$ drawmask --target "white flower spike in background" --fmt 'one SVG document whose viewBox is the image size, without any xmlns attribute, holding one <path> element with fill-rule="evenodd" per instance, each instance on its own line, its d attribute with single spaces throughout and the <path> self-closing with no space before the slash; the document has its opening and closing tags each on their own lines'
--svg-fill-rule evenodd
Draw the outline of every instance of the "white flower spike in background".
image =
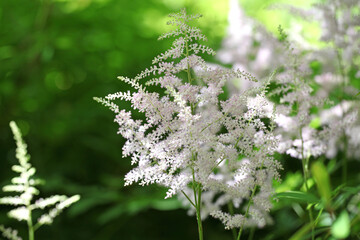
<svg viewBox="0 0 360 240">
<path fill-rule="evenodd" d="M 20 163 L 11 167 L 13 171 L 19 174 L 19 176 L 15 177 L 11 180 L 11 184 L 3 187 L 3 192 L 14 192 L 18 195 L 4 197 L 0 198 L 0 204 L 7 205 L 11 205 L 16 208 L 8 212 L 8 216 L 17 220 L 27 222 L 28 230 L 29 240 L 35 240 L 34 232 L 44 225 L 50 225 L 55 217 L 59 215 L 63 210 L 79 200 L 81 196 L 77 195 L 70 197 L 62 195 L 55 195 L 45 199 L 41 198 L 35 201 L 34 200 L 34 196 L 39 194 L 39 190 L 35 187 L 40 184 L 40 180 L 34 177 L 36 170 L 29 162 L 30 156 L 27 152 L 27 144 L 22 140 L 22 135 L 16 123 L 12 121 L 10 125 L 17 146 L 16 151 L 16 157 Z M 17 236 L 17 231 L 0 225 L 0 232 L 2 232 L 2 236 L 12 240 L 20 240 L 21 238 Z M 49 209 L 48 212 L 42 215 L 35 221 L 33 219 L 33 211 L 40 209 L 45 209 Z"/>
</svg>

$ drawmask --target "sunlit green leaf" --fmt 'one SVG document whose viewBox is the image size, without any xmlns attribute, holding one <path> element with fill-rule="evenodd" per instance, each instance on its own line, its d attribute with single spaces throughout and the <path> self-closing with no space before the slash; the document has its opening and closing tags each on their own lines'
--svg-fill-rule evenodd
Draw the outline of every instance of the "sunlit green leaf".
<svg viewBox="0 0 360 240">
<path fill-rule="evenodd" d="M 276 182 L 275 184 L 276 188 L 276 192 L 284 192 L 291 191 L 294 189 L 298 189 L 302 182 L 302 176 L 300 172 L 299 171 L 294 173 L 291 172 L 287 173 L 282 182 Z"/>
<path fill-rule="evenodd" d="M 297 191 L 287 191 L 289 192 L 284 192 L 275 194 L 274 197 L 274 198 L 291 200 L 291 201 L 299 203 L 309 203 L 307 204 L 317 203 L 321 200 L 316 197 L 316 196 L 310 193 L 308 193 Z"/>
<path fill-rule="evenodd" d="M 320 117 L 317 117 L 313 119 L 312 120 L 309 125 L 311 128 L 316 129 L 320 127 L 321 125 L 321 121 Z"/>
<path fill-rule="evenodd" d="M 302 240 L 305 235 L 311 230 L 313 224 L 312 223 L 308 223 L 310 224 L 305 225 L 296 232 L 289 240 Z"/>
<path fill-rule="evenodd" d="M 348 213 L 345 211 L 341 212 L 341 213 L 333 224 L 331 230 L 332 236 L 333 236 L 338 239 L 344 239 L 348 237 L 350 233 L 350 219 Z"/>
<path fill-rule="evenodd" d="M 331 193 L 330 178 L 326 168 L 322 162 L 318 161 L 313 164 L 312 163 L 311 171 L 317 185 L 319 194 L 325 202 L 328 207 L 331 203 Z"/>
</svg>

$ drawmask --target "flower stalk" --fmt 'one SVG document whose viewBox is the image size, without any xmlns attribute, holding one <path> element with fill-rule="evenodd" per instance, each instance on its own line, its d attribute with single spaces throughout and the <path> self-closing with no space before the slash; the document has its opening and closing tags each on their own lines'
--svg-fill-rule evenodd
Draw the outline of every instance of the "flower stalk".
<svg viewBox="0 0 360 240">
<path fill-rule="evenodd" d="M 301 141 L 301 152 L 302 162 L 303 172 L 304 184 L 306 192 L 310 191 L 309 190 L 308 181 L 310 176 L 309 165 L 309 157 L 305 157 L 304 150 L 304 141 L 302 133 L 302 127 L 300 127 L 300 131 L 299 133 Z M 310 223 L 312 224 L 311 229 L 311 234 L 312 240 L 316 239 L 315 238 L 315 227 L 313 215 L 312 210 L 312 205 L 308 204 L 307 203 L 307 207 L 309 214 Z"/>
</svg>

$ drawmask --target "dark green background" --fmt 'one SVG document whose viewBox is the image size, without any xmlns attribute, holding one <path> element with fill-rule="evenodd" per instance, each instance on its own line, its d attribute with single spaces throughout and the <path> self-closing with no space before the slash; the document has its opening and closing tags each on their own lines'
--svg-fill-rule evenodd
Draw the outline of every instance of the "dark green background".
<svg viewBox="0 0 360 240">
<path fill-rule="evenodd" d="M 36 233 L 37 239 L 190 239 L 197 235 L 197 231 L 195 218 L 189 217 L 176 200 L 163 201 L 165 190 L 157 186 L 144 187 L 133 186 L 124 188 L 123 177 L 131 168 L 129 159 L 122 159 L 121 150 L 124 141 L 116 134 L 117 128 L 111 112 L 93 100 L 93 96 L 100 96 L 129 88 L 116 79 L 117 75 L 134 76 L 143 69 L 151 65 L 152 58 L 169 47 L 169 41 L 157 41 L 157 37 L 169 27 L 166 25 L 167 15 L 186 5 L 191 12 L 198 7 L 193 4 L 170 4 L 166 1 L 146 0 L 71 1 L 31 0 L 0 0 L 0 185 L 4 187 L 15 174 L 10 170 L 12 165 L 16 163 L 15 154 L 15 146 L 8 123 L 14 119 L 21 129 L 27 142 L 32 164 L 37 168 L 37 176 L 46 180 L 46 185 L 40 187 L 44 197 L 54 194 L 80 194 L 83 199 L 57 218 L 52 226 L 45 226 Z M 226 14 L 224 11 L 222 20 L 211 16 L 203 19 L 202 25 L 206 34 L 211 38 L 210 46 L 218 48 L 225 30 Z M 26 240 L 25 222 L 19 224 L 7 218 L 6 213 L 9 208 L 0 205 L 0 223 L 18 228 Z M 225 232 L 222 226 L 215 221 L 208 223 L 218 226 L 209 228 L 207 235 Z M 128 104 L 124 103 L 123 108 L 129 108 Z M 218 29 L 210 29 L 213 25 Z"/>
<path fill-rule="evenodd" d="M 197 239 L 197 229 L 195 217 L 189 217 L 176 199 L 164 200 L 165 190 L 156 186 L 141 187 L 137 186 L 124 187 L 123 177 L 131 169 L 130 160 L 122 158 L 121 151 L 124 140 L 116 134 L 117 127 L 113 120 L 113 113 L 93 100 L 93 96 L 101 96 L 130 88 L 115 78 L 120 75 L 132 77 L 151 64 L 153 57 L 169 48 L 169 41 L 156 41 L 157 37 L 167 29 L 166 15 L 186 6 L 190 13 L 202 13 L 205 17 L 198 23 L 209 39 L 208 45 L 217 50 L 226 31 L 228 1 L 202 0 L 194 1 L 152 0 L 0 0 L 0 186 L 6 185 L 14 174 L 10 169 L 15 163 L 15 144 L 8 124 L 12 119 L 17 122 L 23 133 L 32 157 L 31 162 L 37 169 L 37 176 L 46 180 L 46 185 L 40 187 L 42 198 L 54 194 L 80 194 L 82 199 L 54 221 L 52 226 L 45 226 L 36 233 L 37 239 L 83 239 L 90 240 L 125 239 L 136 240 Z M 256 239 L 287 239 L 306 219 L 299 219 L 290 207 L 281 209 L 279 205 L 274 211 L 275 225 L 256 231 Z M 276 29 L 279 23 L 286 27 L 289 21 L 279 22 L 285 19 L 277 14 L 275 20 L 263 19 L 265 6 L 278 1 L 270 0 L 242 1 L 249 14 L 265 22 L 270 29 Z M 230 231 L 226 231 L 218 220 L 208 219 L 204 222 L 205 238 L 209 240 L 232 239 Z M 298 188 L 301 183 L 301 162 L 293 160 L 291 165 L 284 165 L 289 170 L 283 181 L 292 188 Z M 6 213 L 10 208 L 0 205 L 0 224 L 17 228 L 27 240 L 25 224 L 7 218 Z M 130 105 L 124 102 L 123 108 L 129 109 Z"/>
</svg>

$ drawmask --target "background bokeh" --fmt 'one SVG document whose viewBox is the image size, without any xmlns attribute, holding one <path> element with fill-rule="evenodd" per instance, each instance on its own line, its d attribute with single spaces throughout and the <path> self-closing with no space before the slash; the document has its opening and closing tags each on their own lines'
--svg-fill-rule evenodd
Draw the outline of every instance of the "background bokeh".
<svg viewBox="0 0 360 240">
<path fill-rule="evenodd" d="M 124 187 L 123 177 L 131 168 L 129 160 L 121 157 L 122 138 L 116 134 L 116 124 L 112 122 L 112 113 L 93 100 L 93 96 L 103 96 L 129 87 L 115 79 L 118 75 L 133 76 L 150 65 L 153 57 L 168 48 L 169 41 L 157 41 L 157 37 L 167 29 L 167 15 L 185 6 L 191 13 L 202 13 L 205 17 L 198 23 L 209 39 L 208 45 L 216 50 L 220 49 L 227 25 L 228 1 L 202 0 L 193 1 L 175 0 L 1 0 L 0 6 L 0 186 L 5 185 L 13 175 L 11 167 L 15 162 L 15 145 L 8 124 L 12 119 L 17 122 L 23 133 L 39 177 L 47 181 L 41 188 L 43 197 L 62 192 L 67 195 L 80 194 L 82 199 L 57 219 L 51 227 L 44 227 L 37 233 L 38 239 L 147 239 L 193 239 L 197 234 L 195 218 L 188 216 L 176 199 L 163 200 L 165 190 L 157 186 L 141 187 L 136 186 Z M 264 23 L 269 30 L 275 32 L 279 24 L 287 28 L 301 24 L 301 20 L 290 18 L 290 14 L 271 14 L 266 7 L 271 4 L 287 1 L 241 0 L 246 13 Z M 206 239 L 231 239 L 231 232 L 223 230 L 223 226 L 215 220 L 207 219 L 204 224 Z M 7 207 L 0 206 L 0 223 L 18 227 L 23 233 L 26 225 L 18 224 L 6 217 Z M 312 24 L 304 25 L 309 39 L 315 41 L 317 30 Z M 278 218 L 291 225 L 291 215 L 285 215 Z M 302 6 L 308 6 L 312 1 L 293 1 Z M 123 108 L 130 107 L 125 102 Z"/>
</svg>

